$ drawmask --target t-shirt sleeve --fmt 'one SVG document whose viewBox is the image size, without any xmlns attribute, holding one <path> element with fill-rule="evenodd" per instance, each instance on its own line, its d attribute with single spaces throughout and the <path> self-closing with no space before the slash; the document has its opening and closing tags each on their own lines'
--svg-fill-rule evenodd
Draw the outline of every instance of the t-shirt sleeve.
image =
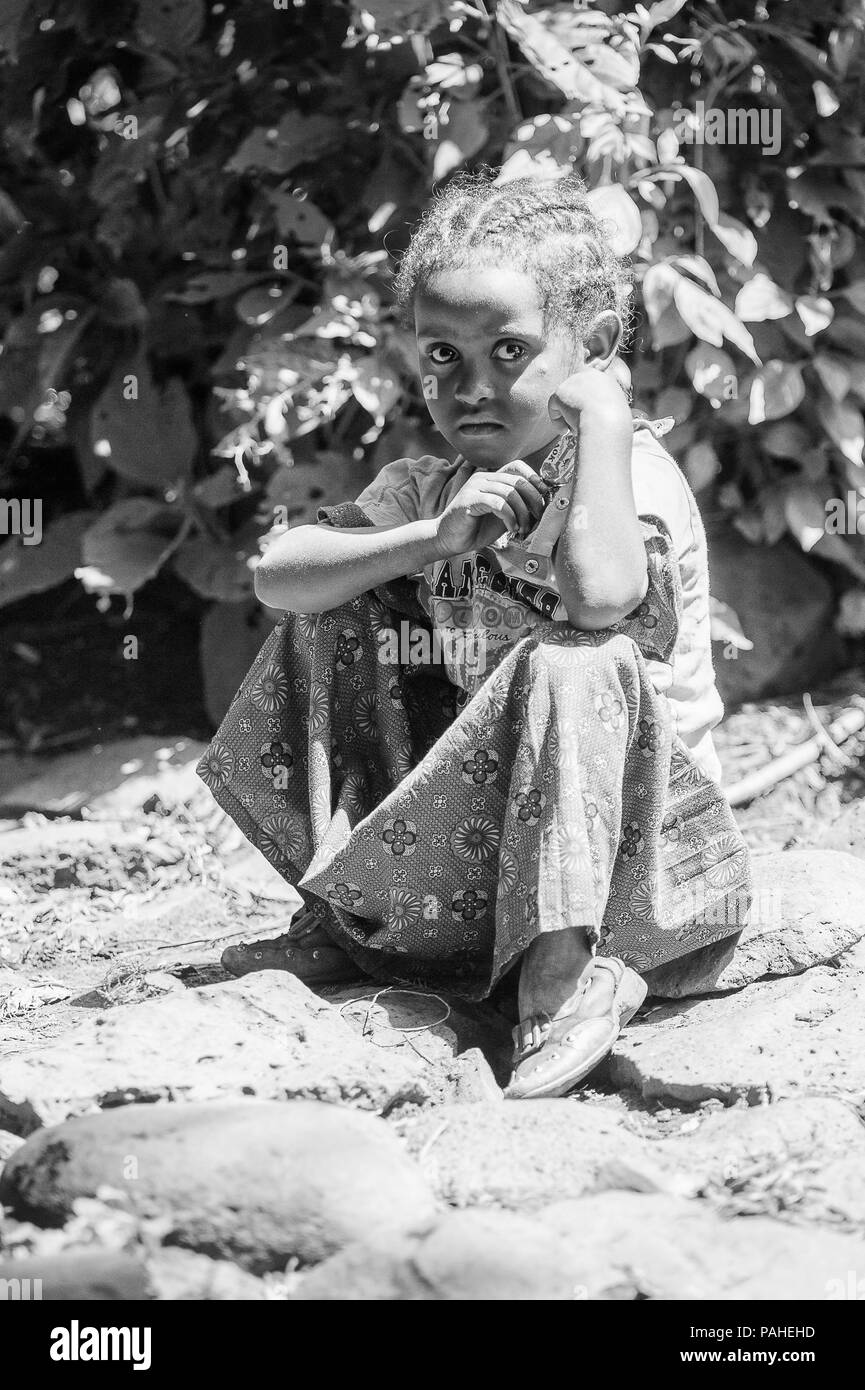
<svg viewBox="0 0 865 1390">
<path fill-rule="evenodd" d="M 418 492 L 415 475 L 416 461 L 410 458 L 400 458 L 384 466 L 376 476 L 355 499 L 356 505 L 360 506 L 374 525 L 400 525 L 419 519 Z"/>
<path fill-rule="evenodd" d="M 646 427 L 635 433 L 632 463 L 632 482 L 637 513 L 639 517 L 656 517 L 663 521 L 672 541 L 674 553 L 680 558 L 694 546 L 693 520 L 689 496 L 683 478 L 675 461 Z"/>
</svg>

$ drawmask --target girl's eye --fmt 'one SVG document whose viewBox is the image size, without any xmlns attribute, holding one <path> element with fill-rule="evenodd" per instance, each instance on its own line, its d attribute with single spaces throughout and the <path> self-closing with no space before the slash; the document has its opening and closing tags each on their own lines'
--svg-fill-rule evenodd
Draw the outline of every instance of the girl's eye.
<svg viewBox="0 0 865 1390">
<path fill-rule="evenodd" d="M 498 345 L 496 352 L 498 354 L 499 348 L 507 350 L 515 350 L 513 356 L 509 353 L 500 359 L 509 362 L 516 362 L 521 360 L 525 353 L 524 347 L 518 342 L 511 340 L 507 340 Z"/>
<path fill-rule="evenodd" d="M 453 350 L 443 345 L 432 345 L 429 349 L 427 354 L 435 365 L 448 365 L 452 358 L 448 358 L 444 360 L 434 357 L 433 354 L 437 352 L 448 353 L 453 353 Z"/>
</svg>

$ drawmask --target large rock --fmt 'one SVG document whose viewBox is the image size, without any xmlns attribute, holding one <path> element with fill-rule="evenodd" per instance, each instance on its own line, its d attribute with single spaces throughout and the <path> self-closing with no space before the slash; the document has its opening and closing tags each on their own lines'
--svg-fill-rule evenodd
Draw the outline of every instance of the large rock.
<svg viewBox="0 0 865 1390">
<path fill-rule="evenodd" d="M 474 1211 L 449 1214 L 424 1239 L 389 1242 L 370 1241 L 356 1244 L 313 1270 L 291 1298 L 301 1301 L 452 1301 L 505 1300 L 509 1301 L 572 1300 L 575 1296 L 574 1270 L 578 1262 L 573 1249 L 543 1225 L 511 1213 Z"/>
<path fill-rule="evenodd" d="M 30 810 L 49 815 L 77 815 L 84 809 L 98 816 L 117 817 L 138 811 L 156 801 L 164 809 L 194 803 L 207 811 L 213 804 L 194 769 L 207 745 L 188 739 L 162 739 L 151 736 L 138 736 L 40 760 L 43 766 L 38 772 L 25 773 L 20 780 L 6 776 L 0 797 L 0 816 L 19 816 Z"/>
<path fill-rule="evenodd" d="M 803 688 L 830 675 L 839 667 L 844 647 L 833 626 L 834 596 L 828 579 L 786 538 L 771 546 L 749 544 L 735 528 L 723 528 L 709 535 L 709 564 L 712 596 L 733 608 L 754 648 L 750 651 L 737 650 L 717 641 L 712 646 L 718 687 L 725 704 L 731 705 Z"/>
<path fill-rule="evenodd" d="M 860 1237 L 793 1225 L 765 1217 L 726 1219 L 716 1214 L 708 1203 L 669 1196 L 628 1193 L 609 1193 L 555 1204 L 538 1214 L 536 1219 L 576 1252 L 576 1279 L 589 1299 L 742 1300 L 825 1300 L 833 1280 L 846 1278 L 847 1270 L 864 1268 L 865 1245 Z"/>
<path fill-rule="evenodd" d="M 311 1098 L 385 1111 L 408 1101 L 423 1102 L 429 1095 L 419 1058 L 416 1067 L 356 1035 L 340 1016 L 295 977 L 285 972 L 261 971 L 236 980 L 112 1009 L 89 1018 L 66 1036 L 41 1047 L 0 1058 L 0 1127 L 25 1136 L 39 1127 L 98 1109 L 139 1101 L 224 1099 L 252 1095 L 262 1099 Z"/>
<path fill-rule="evenodd" d="M 438 1196 L 455 1207 L 492 1205 L 519 1210 L 609 1187 L 645 1191 L 682 1190 L 687 1180 L 658 1161 L 650 1144 L 627 1130 L 622 1111 L 571 1101 L 541 1100 L 528 1103 L 481 1103 L 437 1107 L 399 1123 L 410 1154 L 414 1155 Z"/>
<path fill-rule="evenodd" d="M 141 1262 L 129 1255 L 111 1251 L 100 1252 L 77 1251 L 67 1254 L 26 1259 L 0 1261 L 0 1301 L 12 1299 L 20 1301 L 138 1301 L 152 1297 L 147 1270 Z"/>
<path fill-rule="evenodd" d="M 816 844 L 823 850 L 836 850 L 865 860 L 865 797 L 862 797 L 843 807 L 839 816 L 822 827 L 822 831 L 818 826 Z"/>
<path fill-rule="evenodd" d="M 865 937 L 865 863 L 851 855 L 829 850 L 795 850 L 765 853 L 752 857 L 754 896 L 750 922 L 738 937 L 732 937 L 680 957 L 645 974 L 651 996 L 667 998 L 712 994 L 740 988 L 764 977 L 798 974 L 813 966 L 827 963 Z"/>
<path fill-rule="evenodd" d="M 435 1204 L 425 1182 L 383 1120 L 344 1108 L 312 1102 L 264 1103 L 251 1101 L 226 1104 L 131 1106 L 94 1116 L 85 1116 L 32 1136 L 5 1166 L 0 1183 L 0 1199 L 17 1219 L 57 1226 L 70 1217 L 75 1199 L 94 1196 L 104 1186 L 121 1191 L 124 1205 L 142 1220 L 160 1219 L 167 1243 L 236 1261 L 254 1273 L 283 1268 L 290 1258 L 314 1264 L 359 1239 L 386 1239 L 425 1233 L 435 1224 Z"/>
<path fill-rule="evenodd" d="M 865 987 L 865 953 L 861 944 L 842 955 L 839 967 L 817 966 L 798 976 L 760 981 L 737 993 L 660 1006 L 641 1023 L 632 1023 L 616 1042 L 608 1063 L 609 1075 L 615 1086 L 635 1089 L 645 1098 L 658 1098 L 689 1103 L 716 1097 L 728 1103 L 738 1099 L 755 1104 L 811 1091 L 828 1092 L 860 1100 L 865 1089 L 865 1013 L 861 1004 Z"/>
<path fill-rule="evenodd" d="M 793 1206 L 798 1215 L 826 1223 L 842 1222 L 865 1230 L 865 1131 L 855 1106 L 834 1098 L 810 1096 L 746 1108 L 734 1107 L 688 1117 L 683 1122 L 686 1132 L 661 1139 L 653 1146 L 660 1162 L 696 1175 L 702 1191 L 740 1213 L 780 1210 Z"/>
</svg>

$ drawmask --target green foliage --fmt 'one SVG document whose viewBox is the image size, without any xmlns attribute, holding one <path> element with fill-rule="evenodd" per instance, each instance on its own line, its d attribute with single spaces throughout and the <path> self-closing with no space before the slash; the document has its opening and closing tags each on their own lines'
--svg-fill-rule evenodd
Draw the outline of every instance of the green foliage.
<svg viewBox="0 0 865 1390">
<path fill-rule="evenodd" d="M 397 323 L 388 252 L 399 252 L 433 188 L 459 168 L 503 164 L 502 178 L 574 168 L 584 176 L 637 268 L 638 332 L 630 361 L 637 405 L 678 421 L 668 440 L 703 501 L 727 511 L 750 540 L 773 543 L 786 531 L 863 582 L 865 562 L 858 536 L 825 534 L 826 500 L 865 488 L 865 255 L 858 237 L 865 219 L 863 10 L 858 0 L 638 4 L 525 3 L 521 0 L 238 0 L 228 7 L 195 0 L 58 0 L 49 14 L 28 0 L 0 0 L 0 114 L 6 139 L 0 162 L 0 414 L 7 419 L 11 460 L 61 442 L 74 448 L 86 502 L 32 549 L 9 542 L 0 569 L 0 606 L 75 574 L 105 605 L 113 593 L 129 596 L 164 565 L 219 605 L 248 601 L 261 544 L 298 519 L 313 519 L 318 501 L 352 497 L 380 464 L 423 437 L 427 420 L 411 341 Z"/>
</svg>

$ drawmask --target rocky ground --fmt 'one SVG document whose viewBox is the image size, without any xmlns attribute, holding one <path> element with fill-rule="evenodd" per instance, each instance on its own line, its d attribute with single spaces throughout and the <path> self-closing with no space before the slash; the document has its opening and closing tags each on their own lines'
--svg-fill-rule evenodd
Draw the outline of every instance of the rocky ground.
<svg viewBox="0 0 865 1390">
<path fill-rule="evenodd" d="M 201 745 L 142 737 L 81 753 L 0 760 L 0 1278 L 42 1278 L 44 1297 L 111 1299 L 823 1299 L 865 1265 L 865 801 L 835 798 L 832 817 L 772 815 L 773 800 L 747 811 L 762 909 L 732 960 L 682 961 L 654 976 L 652 995 L 591 1083 L 563 1101 L 504 1102 L 512 1020 L 506 1009 L 397 991 L 377 998 L 368 981 L 315 994 L 287 973 L 262 972 L 232 981 L 218 966 L 226 942 L 283 931 L 300 900 L 215 806 L 193 771 Z"/>
</svg>

